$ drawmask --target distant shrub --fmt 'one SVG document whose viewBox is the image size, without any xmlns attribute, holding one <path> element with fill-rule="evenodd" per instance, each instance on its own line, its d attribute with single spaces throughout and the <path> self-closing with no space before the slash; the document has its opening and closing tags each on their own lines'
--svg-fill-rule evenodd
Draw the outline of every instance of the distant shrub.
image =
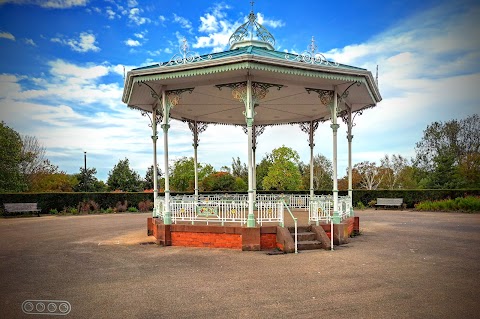
<svg viewBox="0 0 480 319">
<path fill-rule="evenodd" d="M 102 211 L 101 212 L 106 214 L 110 214 L 115 212 L 113 208 L 109 207 L 105 209 L 100 210 Z"/>
<path fill-rule="evenodd" d="M 58 210 L 56 209 L 50 209 L 49 212 L 49 214 L 55 215 L 58 214 Z"/>
<path fill-rule="evenodd" d="M 374 208 L 376 205 L 377 201 L 376 200 L 372 200 L 368 202 L 368 206 L 372 208 Z"/>
<path fill-rule="evenodd" d="M 138 207 L 140 212 L 147 212 L 153 209 L 153 202 L 152 202 L 149 200 L 144 200 L 146 201 L 141 201 L 138 203 Z"/>
<path fill-rule="evenodd" d="M 433 201 L 424 201 L 419 203 L 415 205 L 415 209 L 421 211 L 460 211 L 473 213 L 474 212 L 480 212 L 480 197 L 476 196 L 469 196 L 465 197 L 458 197 L 454 199 L 448 199 Z"/>
<path fill-rule="evenodd" d="M 138 212 L 138 209 L 137 208 L 132 206 L 133 207 L 129 207 L 128 210 L 128 212 Z"/>
<path fill-rule="evenodd" d="M 128 201 L 126 200 L 124 201 L 118 201 L 115 206 L 116 213 L 117 212 L 126 212 L 128 207 Z"/>
<path fill-rule="evenodd" d="M 88 214 L 100 211 L 100 205 L 95 202 L 96 201 L 90 200 L 84 200 L 78 204 L 78 209 L 79 213 L 84 214 Z"/>
<path fill-rule="evenodd" d="M 361 210 L 365 209 L 365 205 L 360 201 L 359 201 L 356 206 L 356 208 Z"/>
</svg>

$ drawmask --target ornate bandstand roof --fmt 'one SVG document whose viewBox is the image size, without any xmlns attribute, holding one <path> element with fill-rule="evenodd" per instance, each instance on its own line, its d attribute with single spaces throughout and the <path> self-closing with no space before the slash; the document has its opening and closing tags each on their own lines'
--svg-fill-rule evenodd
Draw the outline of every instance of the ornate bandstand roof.
<svg viewBox="0 0 480 319">
<path fill-rule="evenodd" d="M 185 40 L 178 53 L 169 61 L 131 70 L 127 75 L 122 99 L 129 107 L 149 112 L 158 103 L 162 90 L 182 92 L 180 102 L 171 109 L 170 117 L 178 120 L 240 125 L 245 125 L 244 104 L 241 97 L 245 94 L 247 78 L 251 79 L 255 108 L 255 125 L 268 125 L 322 121 L 331 118 L 330 109 L 321 103 L 319 96 L 324 91 L 333 91 L 336 86 L 341 101 L 340 112 L 347 105 L 355 112 L 374 106 L 382 99 L 374 78 L 369 70 L 328 61 L 322 54 L 316 52 L 316 46 L 313 38 L 307 50 L 300 54 L 287 53 L 274 50 L 275 40 L 268 30 L 258 23 L 252 9 L 247 20 L 230 37 L 230 51 L 201 55 L 191 52 Z"/>
</svg>

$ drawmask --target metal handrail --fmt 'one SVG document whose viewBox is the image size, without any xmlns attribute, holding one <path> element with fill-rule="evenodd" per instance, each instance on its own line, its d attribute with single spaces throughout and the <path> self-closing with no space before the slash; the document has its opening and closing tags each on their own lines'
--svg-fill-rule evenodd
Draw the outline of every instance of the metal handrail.
<svg viewBox="0 0 480 319">
<path fill-rule="evenodd" d="M 298 237 L 297 226 L 298 228 L 297 222 L 297 218 L 294 216 L 289 208 L 286 203 L 285 200 L 282 200 L 282 202 L 292 218 L 294 222 L 295 231 L 294 235 L 295 249 L 295 254 L 299 253 L 298 252 Z"/>
</svg>

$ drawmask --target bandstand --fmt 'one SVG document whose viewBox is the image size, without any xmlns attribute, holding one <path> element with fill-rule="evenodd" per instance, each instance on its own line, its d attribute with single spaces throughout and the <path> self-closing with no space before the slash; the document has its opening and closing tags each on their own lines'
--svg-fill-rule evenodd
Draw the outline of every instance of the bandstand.
<svg viewBox="0 0 480 319">
<path fill-rule="evenodd" d="M 164 245 L 173 245 L 241 248 L 247 250 L 278 247 L 285 250 L 284 212 L 291 214 L 292 208 L 308 210 L 309 222 L 321 231 L 330 228 L 338 243 L 352 231 L 352 225 L 358 228 L 358 217 L 354 217 L 352 202 L 352 166 L 351 157 L 352 129 L 354 116 L 374 106 L 382 99 L 371 71 L 330 61 L 317 51 L 313 37 L 307 51 L 297 54 L 275 51 L 275 38 L 258 22 L 252 8 L 247 21 L 230 36 L 230 50 L 201 56 L 190 51 L 187 42 L 183 42 L 179 52 L 170 61 L 130 70 L 127 75 L 122 100 L 131 108 L 137 109 L 150 118 L 152 130 L 154 174 L 154 204 L 153 217 L 148 220 L 149 231 Z M 256 193 L 255 151 L 258 137 L 268 126 L 296 124 L 308 135 L 310 150 L 310 195 L 268 195 Z M 212 195 L 206 196 L 199 193 L 197 166 L 197 148 L 199 144 L 199 135 L 211 124 L 242 126 L 247 136 L 248 194 Z M 169 183 L 169 132 L 171 119 L 185 122 L 193 133 L 193 150 L 195 170 L 195 192 L 192 196 L 171 197 Z M 332 130 L 333 166 L 333 194 L 326 196 L 314 195 L 313 180 L 313 157 L 315 132 L 319 124 L 329 122 Z M 339 196 L 337 186 L 337 132 L 340 118 L 347 125 L 348 153 L 348 196 Z M 165 196 L 159 196 L 157 182 L 157 141 L 159 124 L 163 134 L 165 185 Z"/>
</svg>

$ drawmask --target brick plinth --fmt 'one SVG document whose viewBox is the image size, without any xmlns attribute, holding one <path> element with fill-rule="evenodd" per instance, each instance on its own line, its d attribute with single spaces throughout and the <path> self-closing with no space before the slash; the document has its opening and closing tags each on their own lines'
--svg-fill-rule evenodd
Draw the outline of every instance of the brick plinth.
<svg viewBox="0 0 480 319">
<path fill-rule="evenodd" d="M 209 233 L 187 232 L 172 232 L 171 237 L 172 242 L 172 246 L 198 247 L 221 248 L 242 249 L 242 236 L 238 234 L 216 233 Z"/>
</svg>

